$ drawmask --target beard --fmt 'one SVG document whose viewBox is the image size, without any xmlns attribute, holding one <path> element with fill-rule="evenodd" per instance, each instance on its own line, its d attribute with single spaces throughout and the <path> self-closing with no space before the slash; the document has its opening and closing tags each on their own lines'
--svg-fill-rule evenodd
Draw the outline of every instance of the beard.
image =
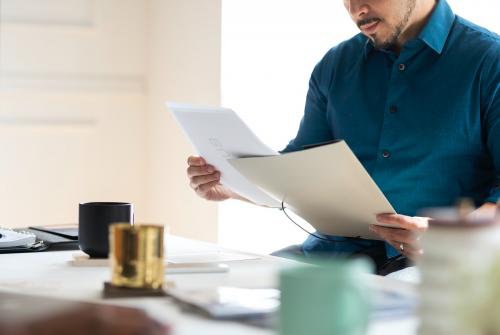
<svg viewBox="0 0 500 335">
<path fill-rule="evenodd" d="M 407 26 L 416 5 L 416 0 L 407 0 L 406 3 L 403 17 L 397 25 L 393 28 L 390 36 L 384 39 L 377 38 L 376 35 L 371 38 L 375 48 L 378 49 L 390 50 L 396 48 L 397 42 L 400 38 L 404 30 Z"/>
</svg>

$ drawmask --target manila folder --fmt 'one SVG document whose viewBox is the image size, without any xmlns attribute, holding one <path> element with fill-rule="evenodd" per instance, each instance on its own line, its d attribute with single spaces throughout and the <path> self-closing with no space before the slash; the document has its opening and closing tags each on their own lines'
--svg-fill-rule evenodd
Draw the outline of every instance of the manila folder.
<svg viewBox="0 0 500 335">
<path fill-rule="evenodd" d="M 304 219 L 321 233 L 329 235 L 351 237 L 358 237 L 368 239 L 381 239 L 369 230 L 369 224 L 376 224 L 376 214 L 383 213 L 395 213 L 394 209 L 347 145 L 344 140 L 336 143 L 296 152 L 288 153 L 277 156 L 243 158 L 233 159 L 228 161 L 246 178 L 278 200 L 283 202 L 285 206 Z"/>
</svg>

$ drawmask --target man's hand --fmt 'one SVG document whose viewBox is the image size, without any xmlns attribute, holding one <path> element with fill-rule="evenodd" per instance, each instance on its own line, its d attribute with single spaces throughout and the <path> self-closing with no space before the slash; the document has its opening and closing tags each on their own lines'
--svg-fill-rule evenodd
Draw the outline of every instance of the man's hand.
<svg viewBox="0 0 500 335">
<path fill-rule="evenodd" d="M 428 228 L 429 218 L 417 217 L 412 217 L 396 214 L 381 214 L 376 217 L 378 223 L 388 225 L 395 226 L 398 228 L 392 228 L 375 225 L 370 226 L 370 230 L 374 232 L 404 255 L 413 261 L 421 255 L 423 254 L 419 241 L 421 236 Z"/>
<path fill-rule="evenodd" d="M 187 174 L 190 181 L 190 187 L 203 199 L 214 201 L 223 201 L 235 197 L 235 194 L 229 189 L 220 184 L 220 172 L 216 170 L 213 166 L 207 164 L 205 160 L 202 157 L 190 156 L 187 161 L 188 165 Z"/>
<path fill-rule="evenodd" d="M 421 236 L 428 229 L 430 218 L 418 217 L 412 217 L 395 214 L 380 214 L 376 217 L 379 224 L 385 224 L 393 226 L 397 226 L 397 228 L 390 228 L 377 225 L 370 226 L 370 230 L 374 232 L 404 255 L 413 261 L 425 252 L 421 249 L 419 241 Z M 500 199 L 497 204 L 491 203 L 486 203 L 471 213 L 467 216 L 471 219 L 488 217 L 492 218 L 496 215 L 500 216 Z"/>
</svg>

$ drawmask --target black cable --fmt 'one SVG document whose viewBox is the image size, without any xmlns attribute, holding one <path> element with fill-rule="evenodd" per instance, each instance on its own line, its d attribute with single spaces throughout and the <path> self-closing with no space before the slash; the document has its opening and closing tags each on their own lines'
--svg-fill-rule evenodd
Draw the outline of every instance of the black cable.
<svg viewBox="0 0 500 335">
<path fill-rule="evenodd" d="M 285 215 L 288 219 L 303 231 L 309 235 L 317 239 L 330 243 L 351 243 L 366 250 L 369 246 L 363 244 L 359 240 L 359 238 L 351 238 L 345 237 L 345 240 L 340 241 L 338 240 L 331 240 L 317 235 L 308 231 L 303 227 L 292 219 L 286 211 L 283 200 L 281 203 L 281 208 L 279 208 Z M 381 271 L 388 267 L 393 262 L 405 260 L 407 258 L 403 255 L 397 255 L 392 257 L 386 258 L 385 262 L 380 265 L 377 264 L 377 271 Z M 361 250 L 356 253 L 361 251 Z"/>
<path fill-rule="evenodd" d="M 284 201 L 282 201 L 280 210 L 283 211 L 283 212 L 288 219 L 303 231 L 309 235 L 315 238 L 326 242 L 333 243 L 351 243 L 360 247 L 364 248 L 371 247 L 364 244 L 357 238 L 344 237 L 345 240 L 333 240 L 319 236 L 316 234 L 310 232 L 303 227 L 291 218 L 287 212 L 284 203 Z"/>
</svg>

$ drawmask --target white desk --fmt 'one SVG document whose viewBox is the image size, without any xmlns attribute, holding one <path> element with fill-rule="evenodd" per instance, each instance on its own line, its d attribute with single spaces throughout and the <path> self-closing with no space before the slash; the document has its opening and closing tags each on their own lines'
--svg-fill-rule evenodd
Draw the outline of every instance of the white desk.
<svg viewBox="0 0 500 335">
<path fill-rule="evenodd" d="M 97 267 L 74 267 L 69 264 L 73 251 L 49 252 L 18 254 L 0 254 L 0 290 L 62 298 L 135 306 L 147 310 L 150 315 L 173 325 L 175 335 L 209 335 L 214 334 L 268 335 L 275 334 L 273 330 L 262 329 L 233 322 L 220 322 L 209 320 L 195 314 L 184 313 L 170 298 L 150 298 L 107 300 L 102 300 L 100 296 L 103 283 L 111 278 L 109 268 Z M 167 275 L 167 280 L 172 281 L 178 288 L 199 288 L 220 286 L 265 287 L 276 285 L 277 272 L 282 267 L 292 265 L 293 261 L 270 256 L 262 256 L 257 260 L 229 262 L 231 269 L 229 273 L 213 274 L 188 274 Z M 396 321 L 373 322 L 368 335 L 409 335 L 416 334 L 417 322 L 415 317 Z M 212 244 L 170 236 L 166 240 L 167 254 L 180 254 L 192 252 L 211 252 L 222 249 Z M 381 285 L 401 285 L 393 280 L 374 276 L 374 281 Z"/>
</svg>

